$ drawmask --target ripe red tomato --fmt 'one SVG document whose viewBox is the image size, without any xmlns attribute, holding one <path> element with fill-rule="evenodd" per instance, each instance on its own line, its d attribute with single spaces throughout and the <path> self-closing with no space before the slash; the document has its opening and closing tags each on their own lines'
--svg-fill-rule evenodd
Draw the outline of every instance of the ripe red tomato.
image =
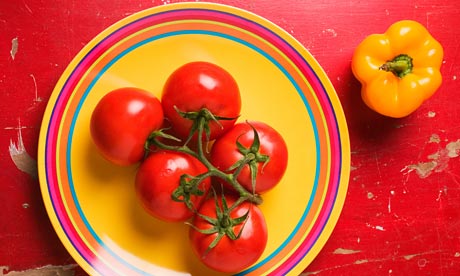
<svg viewBox="0 0 460 276">
<path fill-rule="evenodd" d="M 190 227 L 189 233 L 189 237 L 193 251 L 206 266 L 218 271 L 228 273 L 235 273 L 244 269 L 255 263 L 260 257 L 264 251 L 267 243 L 267 226 L 262 212 L 257 206 L 246 201 L 239 205 L 231 211 L 227 213 L 231 219 L 241 218 L 247 214 L 246 220 L 236 225 L 231 223 L 227 224 L 225 218 L 215 225 L 208 220 L 198 215 L 195 216 L 192 222 L 193 227 Z M 216 211 L 215 199 L 210 196 L 202 205 L 197 213 L 212 219 L 216 219 L 220 216 Z M 220 233 L 218 231 L 232 231 L 236 236 L 240 235 L 237 239 L 233 240 L 228 235 L 224 235 L 212 249 L 207 249 Z M 229 208 L 236 200 L 234 197 L 225 195 L 226 201 Z M 200 232 L 196 229 L 205 230 L 213 229 L 218 232 L 209 234 Z M 221 197 L 218 195 L 219 209 L 223 206 Z"/>
<path fill-rule="evenodd" d="M 184 202 L 177 202 L 170 197 L 179 186 L 181 176 L 185 174 L 196 176 L 207 171 L 206 167 L 202 163 L 192 156 L 179 152 L 167 151 L 161 150 L 150 154 L 140 166 L 135 179 L 135 186 L 136 194 L 143 207 L 148 213 L 157 218 L 166 221 L 175 222 L 184 221 L 192 217 L 194 213 L 188 208 Z M 190 198 L 194 208 L 198 208 L 205 197 L 205 193 L 203 196 L 191 195 Z M 203 191 L 207 191 L 210 186 L 210 179 L 207 178 L 199 184 L 198 188 Z"/>
<path fill-rule="evenodd" d="M 264 123 L 255 121 L 250 123 L 245 122 L 236 124 L 231 130 L 215 141 L 211 151 L 211 162 L 219 169 L 225 171 L 238 161 L 242 159 L 243 155 L 237 147 L 237 141 L 242 144 L 245 148 L 250 148 L 254 140 L 254 132 L 251 125 L 255 128 L 258 134 L 260 142 L 259 153 L 265 155 L 269 155 L 269 161 L 265 164 L 262 162 L 257 163 L 257 169 L 255 193 L 261 194 L 271 189 L 278 184 L 285 172 L 287 167 L 288 156 L 288 152 L 286 144 L 283 138 L 275 129 Z M 245 187 L 249 192 L 253 191 L 250 170 L 247 164 L 238 176 L 237 179 L 241 185 Z"/>
<path fill-rule="evenodd" d="M 102 155 L 108 160 L 119 165 L 130 165 L 140 161 L 144 156 L 144 145 L 150 133 L 160 128 L 163 122 L 164 116 L 161 104 L 158 98 L 144 90 L 130 87 L 115 89 L 105 95 L 97 104 L 92 114 L 90 122 L 90 130 L 91 136 L 96 146 Z"/>
<path fill-rule="evenodd" d="M 241 99 L 238 86 L 233 77 L 224 69 L 212 63 L 198 61 L 185 64 L 173 72 L 167 80 L 163 90 L 162 99 L 162 104 L 165 115 L 169 120 L 176 135 L 184 139 L 188 137 L 192 126 L 193 121 L 183 118 L 176 110 L 176 108 L 182 112 L 197 112 L 206 107 L 214 116 L 219 116 L 229 118 L 236 118 L 231 120 L 220 120 L 221 126 L 214 121 L 210 122 L 210 141 L 216 138 L 233 126 L 240 113 L 241 107 Z"/>
</svg>

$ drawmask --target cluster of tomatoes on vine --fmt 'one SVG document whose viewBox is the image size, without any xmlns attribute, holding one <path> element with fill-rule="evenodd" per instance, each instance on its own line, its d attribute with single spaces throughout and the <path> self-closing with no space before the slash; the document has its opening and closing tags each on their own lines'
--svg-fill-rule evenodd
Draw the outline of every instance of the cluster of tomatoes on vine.
<svg viewBox="0 0 460 276">
<path fill-rule="evenodd" d="M 215 270 L 231 273 L 240 271 L 256 262 L 264 251 L 267 241 L 267 228 L 264 216 L 258 205 L 262 203 L 262 195 L 279 183 L 287 167 L 287 147 L 281 135 L 268 124 L 258 121 L 237 122 L 241 111 L 241 95 L 236 81 L 226 70 L 212 63 L 199 61 L 185 64 L 173 72 L 165 82 L 160 100 L 149 92 L 138 88 L 126 87 L 113 90 L 102 97 L 93 111 L 90 124 L 91 137 L 101 154 L 108 160 L 118 165 L 131 165 L 139 163 L 135 181 L 136 194 L 144 209 L 155 218 L 169 222 L 185 222 L 190 225 L 189 237 L 192 249 L 204 264 Z"/>
</svg>

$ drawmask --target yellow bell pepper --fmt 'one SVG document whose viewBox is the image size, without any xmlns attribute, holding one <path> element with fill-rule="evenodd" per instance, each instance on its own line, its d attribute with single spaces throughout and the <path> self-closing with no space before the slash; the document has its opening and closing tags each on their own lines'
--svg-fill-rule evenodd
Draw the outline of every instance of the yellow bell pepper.
<svg viewBox="0 0 460 276">
<path fill-rule="evenodd" d="M 384 34 L 373 34 L 365 38 L 357 47 L 352 58 L 352 72 L 362 85 L 361 94 L 363 101 L 373 110 L 383 115 L 396 118 L 400 118 L 408 115 L 414 111 L 438 89 L 442 82 L 440 70 L 443 59 L 443 49 L 440 43 L 434 39 L 424 26 L 415 21 L 405 20 L 392 24 Z"/>
</svg>

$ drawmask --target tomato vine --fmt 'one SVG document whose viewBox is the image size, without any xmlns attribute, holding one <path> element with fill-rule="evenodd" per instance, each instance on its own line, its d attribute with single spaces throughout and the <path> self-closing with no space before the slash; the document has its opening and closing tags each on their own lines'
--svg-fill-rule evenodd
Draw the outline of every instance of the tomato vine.
<svg viewBox="0 0 460 276">
<path fill-rule="evenodd" d="M 256 128 L 252 128 L 254 133 L 254 140 L 252 144 L 249 148 L 245 148 L 240 142 L 236 145 L 244 157 L 224 171 L 219 169 L 212 164 L 206 156 L 205 151 L 206 144 L 209 143 L 209 121 L 230 120 L 233 118 L 226 118 L 215 116 L 207 109 L 203 109 L 198 112 L 184 112 L 177 110 L 182 117 L 193 121 L 193 126 L 187 139 L 182 145 L 172 145 L 164 142 L 161 140 L 171 140 L 176 142 L 182 140 L 165 132 L 169 129 L 161 129 L 151 133 L 146 143 L 146 151 L 150 151 L 152 145 L 156 148 L 166 150 L 175 151 L 191 155 L 196 158 L 205 165 L 208 171 L 202 174 L 195 176 L 187 176 L 187 180 L 181 181 L 178 188 L 172 195 L 173 200 L 182 201 L 188 206 L 192 207 L 188 199 L 190 195 L 200 195 L 201 191 L 195 189 L 205 178 L 212 177 L 218 178 L 232 186 L 239 193 L 240 203 L 246 200 L 258 205 L 262 203 L 263 199 L 253 191 L 249 191 L 238 182 L 237 177 L 246 165 L 250 166 L 253 188 L 256 184 L 256 176 L 258 168 L 256 164 L 259 162 L 266 164 L 269 160 L 269 156 L 259 153 L 260 141 Z M 201 139 L 196 139 L 196 150 L 193 150 L 187 145 L 192 141 L 191 137 L 196 133 Z M 205 134 L 204 142 L 203 139 L 203 134 Z"/>
</svg>

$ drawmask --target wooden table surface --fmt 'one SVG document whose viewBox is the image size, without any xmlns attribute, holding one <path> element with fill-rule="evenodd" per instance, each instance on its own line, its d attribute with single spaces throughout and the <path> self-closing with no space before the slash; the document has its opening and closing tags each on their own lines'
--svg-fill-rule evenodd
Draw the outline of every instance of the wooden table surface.
<svg viewBox="0 0 460 276">
<path fill-rule="evenodd" d="M 319 255 L 305 271 L 303 275 L 460 275 L 460 87 L 457 79 L 460 75 L 460 9 L 457 1 L 451 0 L 362 1 L 342 0 L 307 1 L 303 0 L 222 0 L 217 2 L 246 9 L 270 20 L 291 34 L 306 47 L 322 66 L 331 80 L 341 100 L 348 123 L 351 143 L 351 173 L 348 193 L 342 214 L 332 235 Z M 164 5 L 179 1 L 157 0 L 92 0 L 94 1 L 0 0 L 0 152 L 0 275 L 85 275 L 61 244 L 48 219 L 41 196 L 37 174 L 37 149 L 41 120 L 51 93 L 58 79 L 70 61 L 88 41 L 111 24 L 135 12 L 158 5 Z M 360 85 L 351 73 L 350 64 L 353 50 L 367 34 L 384 32 L 389 25 L 401 19 L 412 19 L 421 22 L 443 46 L 445 53 L 442 69 L 443 83 L 435 95 L 410 116 L 402 119 L 389 119 L 371 111 L 361 102 Z"/>
</svg>

